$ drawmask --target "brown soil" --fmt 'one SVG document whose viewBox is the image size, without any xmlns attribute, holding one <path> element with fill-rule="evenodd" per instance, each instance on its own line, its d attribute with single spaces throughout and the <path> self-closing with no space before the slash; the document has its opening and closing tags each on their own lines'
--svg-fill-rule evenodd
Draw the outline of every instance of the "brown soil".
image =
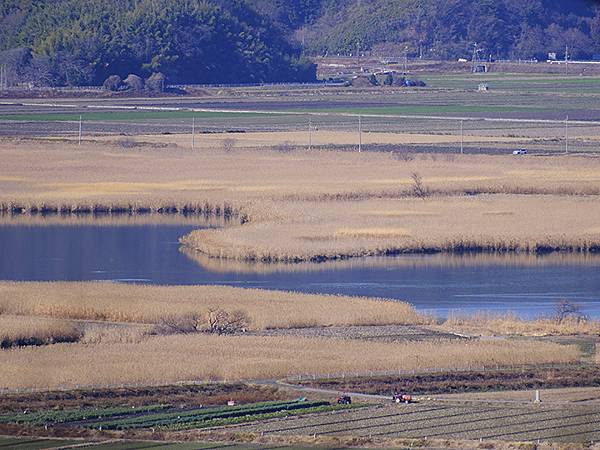
<svg viewBox="0 0 600 450">
<path fill-rule="evenodd" d="M 532 368 L 517 370 L 503 370 L 447 373 L 418 374 L 406 376 L 367 377 L 321 380 L 309 380 L 298 383 L 306 386 L 350 392 L 357 392 L 371 394 L 388 395 L 395 391 L 409 392 L 414 395 L 447 394 L 463 392 L 474 392 L 507 390 L 594 386 L 600 386 L 600 366 L 565 366 L 564 367 Z"/>
<path fill-rule="evenodd" d="M 23 411 L 25 408 L 31 411 L 55 409 L 73 409 L 87 407 L 111 407 L 119 405 L 138 406 L 161 404 L 168 404 L 186 407 L 197 407 L 201 405 L 222 405 L 232 399 L 239 403 L 246 403 L 284 399 L 290 399 L 290 395 L 274 387 L 250 385 L 240 383 L 230 384 L 217 383 L 213 384 L 189 385 L 176 385 L 155 387 L 115 388 L 41 392 L 8 394 L 0 395 L 0 413 Z"/>
</svg>

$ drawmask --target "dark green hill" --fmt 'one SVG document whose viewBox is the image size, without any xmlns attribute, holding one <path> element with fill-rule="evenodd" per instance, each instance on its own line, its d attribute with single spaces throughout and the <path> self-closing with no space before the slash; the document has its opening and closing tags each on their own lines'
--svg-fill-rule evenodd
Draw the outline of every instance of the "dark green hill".
<svg viewBox="0 0 600 450">
<path fill-rule="evenodd" d="M 549 52 L 555 52 L 561 60 L 568 45 L 571 58 L 590 58 L 600 54 L 600 9 L 594 2 L 582 0 L 225 0 L 3 0 L 0 4 L 0 51 L 0 64 L 8 67 L 9 79 L 44 84 L 99 84 L 111 73 L 124 77 L 131 73 L 146 77 L 155 72 L 163 72 L 170 83 L 240 83 L 314 80 L 314 66 L 301 57 L 301 51 L 310 55 L 365 52 L 399 56 L 406 52 L 410 55 L 445 59 L 470 58 L 477 42 L 480 58 L 546 58 Z"/>
<path fill-rule="evenodd" d="M 286 37 L 281 28 L 242 0 L 117 0 L 46 0 L 4 0 L 0 10 L 0 48 L 30 48 L 36 60 L 30 65 L 32 56 L 26 51 L 10 52 L 8 56 L 20 62 L 24 77 L 33 81 L 46 80 L 58 84 L 101 83 L 109 74 L 117 74 L 123 77 L 130 73 L 145 75 L 159 71 L 165 73 L 170 82 L 193 83 L 246 83 L 272 81 L 304 81 L 314 79 L 314 67 L 301 59 L 299 50 Z"/>
<path fill-rule="evenodd" d="M 580 0 L 422 0 L 356 0 L 342 10 L 322 11 L 322 17 L 311 26 L 309 49 L 315 53 L 356 53 L 357 46 L 363 51 L 373 50 L 383 53 L 403 54 L 406 48 L 410 54 L 449 59 L 472 56 L 474 42 L 481 50 L 480 58 L 546 58 L 548 52 L 555 52 L 563 58 L 567 44 L 572 58 L 588 58 L 600 52 L 600 16 L 595 2 Z M 334 16 L 340 20 L 330 20 Z"/>
</svg>

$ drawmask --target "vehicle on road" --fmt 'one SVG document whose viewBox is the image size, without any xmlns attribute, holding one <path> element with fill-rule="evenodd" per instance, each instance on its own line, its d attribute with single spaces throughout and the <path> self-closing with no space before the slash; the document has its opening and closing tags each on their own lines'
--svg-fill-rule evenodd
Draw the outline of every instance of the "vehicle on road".
<svg viewBox="0 0 600 450">
<path fill-rule="evenodd" d="M 404 394 L 394 393 L 392 397 L 393 402 L 398 403 L 403 403 L 408 404 L 413 402 L 412 396 L 408 394 Z"/>
</svg>

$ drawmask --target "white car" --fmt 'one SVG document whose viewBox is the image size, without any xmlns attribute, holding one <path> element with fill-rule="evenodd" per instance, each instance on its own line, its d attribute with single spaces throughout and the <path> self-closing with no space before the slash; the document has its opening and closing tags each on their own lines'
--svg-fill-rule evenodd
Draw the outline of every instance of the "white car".
<svg viewBox="0 0 600 450">
<path fill-rule="evenodd" d="M 517 149 L 512 152 L 513 155 L 524 155 L 528 153 L 527 150 L 523 149 Z"/>
</svg>

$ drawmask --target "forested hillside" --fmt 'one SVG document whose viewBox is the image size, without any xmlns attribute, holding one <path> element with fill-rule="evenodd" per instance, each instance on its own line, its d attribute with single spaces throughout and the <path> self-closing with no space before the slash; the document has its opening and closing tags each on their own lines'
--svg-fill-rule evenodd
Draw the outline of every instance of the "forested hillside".
<svg viewBox="0 0 600 450">
<path fill-rule="evenodd" d="M 482 58 L 546 58 L 549 51 L 563 59 L 566 45 L 572 58 L 590 58 L 600 53 L 600 13 L 596 3 L 584 0 L 210 0 L 22 0 L 4 0 L 0 5 L 0 61 L 15 79 L 51 85 L 100 84 L 112 73 L 124 77 L 131 73 L 146 77 L 155 72 L 163 72 L 171 83 L 243 83 L 273 81 L 306 81 L 314 79 L 314 67 L 301 55 L 346 54 L 369 51 L 383 55 L 408 55 L 430 58 L 452 59 L 471 56 L 476 42 Z"/>
<path fill-rule="evenodd" d="M 356 52 L 357 46 L 362 51 L 373 51 L 383 54 L 403 54 L 407 50 L 411 55 L 447 59 L 462 57 L 471 57 L 475 42 L 481 50 L 481 58 L 535 58 L 546 59 L 548 52 L 555 52 L 563 58 L 566 45 L 572 58 L 589 58 L 600 52 L 600 16 L 596 2 L 583 0 L 356 0 L 341 9 L 323 11 L 323 15 L 310 26 L 308 41 L 310 51 L 317 53 L 345 53 Z"/>
<path fill-rule="evenodd" d="M 50 84 L 73 84 L 100 83 L 112 73 L 124 77 L 131 73 L 146 76 L 153 72 L 163 72 L 171 83 L 246 83 L 268 81 L 302 81 L 314 79 L 314 67 L 300 58 L 300 52 L 271 20 L 242 0 L 117 0 L 3 0 L 0 12 L 0 48 L 5 49 L 18 49 L 4 55 L 21 74 L 21 81 L 46 82 Z"/>
</svg>

